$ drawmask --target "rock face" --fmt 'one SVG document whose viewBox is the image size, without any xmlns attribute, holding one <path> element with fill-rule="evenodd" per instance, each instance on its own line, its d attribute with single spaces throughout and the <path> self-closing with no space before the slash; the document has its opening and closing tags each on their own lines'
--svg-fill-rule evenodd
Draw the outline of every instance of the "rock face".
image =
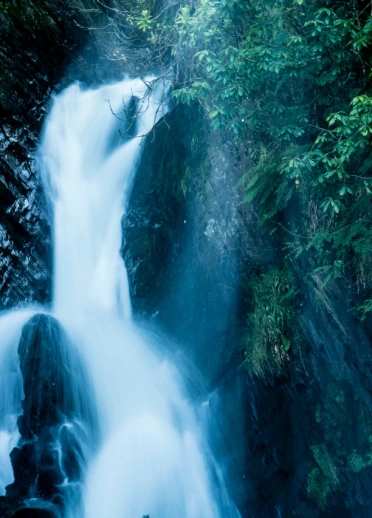
<svg viewBox="0 0 372 518">
<path fill-rule="evenodd" d="M 43 508 L 48 504 L 52 511 L 44 509 L 44 513 L 63 510 L 66 500 L 79 498 L 78 486 L 81 480 L 86 458 L 86 452 L 91 450 L 94 434 L 93 403 L 90 396 L 89 381 L 78 355 L 70 343 L 58 321 L 47 315 L 37 314 L 24 326 L 18 351 L 24 383 L 24 399 L 22 403 L 23 413 L 18 419 L 18 426 L 21 437 L 20 444 L 10 453 L 14 474 L 14 482 L 6 488 L 6 496 L 19 500 L 39 499 Z"/>
<path fill-rule="evenodd" d="M 264 380 L 239 368 L 244 360 L 241 343 L 253 294 L 248 280 L 259 270 L 269 270 L 282 264 L 281 239 L 261 235 L 254 207 L 240 204 L 238 164 L 230 143 L 209 132 L 198 108 L 176 107 L 146 142 L 123 226 L 123 253 L 129 273 L 135 315 L 149 319 L 175 337 L 184 351 L 198 367 L 211 392 L 209 409 L 220 418 L 212 423 L 220 438 L 215 445 L 228 470 L 231 491 L 244 517 L 268 518 L 294 516 L 314 518 L 339 517 L 368 518 L 372 515 L 370 489 L 372 482 L 372 361 L 370 327 L 355 321 L 349 308 L 352 295 L 348 281 L 331 281 L 325 288 L 316 274 L 306 283 L 302 278 L 313 268 L 310 255 L 293 262 L 293 270 L 301 292 L 292 325 L 298 328 L 298 337 L 287 369 Z M 35 151 L 49 96 L 63 76 L 66 84 L 77 78 L 91 84 L 121 74 L 120 66 L 113 68 L 107 60 L 98 60 L 100 44 L 109 50 L 110 44 L 88 40 L 88 33 L 76 27 L 74 19 L 86 27 L 95 23 L 70 5 L 89 7 L 89 0 L 72 2 L 61 0 L 13 0 L 0 3 L 0 119 L 0 291 L 2 308 L 29 302 L 49 302 L 51 273 L 51 217 L 37 172 Z M 83 410 L 68 390 L 70 373 L 64 367 L 66 358 L 65 335 L 56 321 L 40 314 L 25 327 L 19 351 L 25 386 L 24 412 L 19 421 L 22 440 L 11 455 L 16 479 L 0 502 L 0 517 L 60 517 L 66 498 L 76 498 L 60 489 L 62 480 L 79 481 L 81 474 L 81 441 L 85 431 L 64 425 Z M 33 495 L 33 509 L 23 501 Z M 45 384 L 46 372 L 51 373 L 52 383 Z M 62 456 L 57 455 L 54 446 L 57 439 Z M 37 384 L 31 377 L 37 371 Z"/>
<path fill-rule="evenodd" d="M 47 0 L 13 0 L 0 3 L 0 37 L 1 41 L 0 62 L 0 224 L 0 282 L 1 308 L 33 302 L 50 301 L 51 267 L 51 215 L 48 209 L 37 169 L 35 153 L 47 102 L 58 81 L 66 74 L 68 64 L 86 43 L 86 33 L 76 27 L 74 20 L 79 19 L 80 13 L 71 7 L 72 3 L 64 0 L 51 1 Z M 81 74 L 84 75 L 87 64 L 82 58 Z"/>
<path fill-rule="evenodd" d="M 50 216 L 47 211 L 41 183 L 36 170 L 34 154 L 45 110 L 45 104 L 55 83 L 60 77 L 68 54 L 74 45 L 68 29 L 65 16 L 66 3 L 42 1 L 35 2 L 19 1 L 1 2 L 0 15 L 2 48 L 0 54 L 0 150 L 0 279 L 1 307 L 9 307 L 19 303 L 42 302 L 50 299 L 51 252 L 50 247 Z"/>
<path fill-rule="evenodd" d="M 0 283 L 1 297 L 1 304 L 3 308 L 13 306 L 19 303 L 42 302 L 50 299 L 51 246 L 50 239 L 50 223 L 42 188 L 35 169 L 32 151 L 35 147 L 36 137 L 19 124 L 18 128 L 13 125 L 7 124 L 2 126 L 0 170 L 1 211 L 0 226 L 0 265 L 1 279 Z"/>
<path fill-rule="evenodd" d="M 258 262 L 267 263 L 275 252 L 257 233 L 245 231 L 247 227 L 256 228 L 257 220 L 253 207 L 241 211 L 237 205 L 236 176 L 233 171 L 235 163 L 230 144 L 209 133 L 204 126 L 201 112 L 179 106 L 156 127 L 153 135 L 149 136 L 145 144 L 141 162 L 135 178 L 127 214 L 123 220 L 124 247 L 123 252 L 131 283 L 132 299 L 135 310 L 163 326 L 181 342 L 186 343 L 209 382 L 216 380 L 237 351 L 235 346 L 240 292 L 237 285 L 243 262 L 247 262 L 251 267 Z"/>
<path fill-rule="evenodd" d="M 36 302 L 50 302 L 52 269 L 51 232 L 52 215 L 47 205 L 37 166 L 36 149 L 47 105 L 53 92 L 78 80 L 90 85 L 123 77 L 123 61 L 111 61 L 105 54 L 115 45 L 107 34 L 96 31 L 83 30 L 108 23 L 102 12 L 98 12 L 90 0 L 9 0 L 0 3 L 0 197 L 0 309 Z M 135 73 L 138 66 L 125 61 L 125 71 Z"/>
<path fill-rule="evenodd" d="M 48 508 L 39 508 L 22 505 L 18 500 L 5 497 L 0 497 L 0 516 L 3 518 L 60 518 L 60 514 L 55 510 Z M 37 501 L 32 503 L 37 506 Z"/>
<path fill-rule="evenodd" d="M 219 418 L 214 424 L 220 435 L 219 454 L 225 461 L 230 477 L 231 491 L 244 517 L 252 516 L 266 518 L 281 516 L 322 517 L 333 516 L 368 517 L 372 512 L 369 488 L 372 481 L 372 359 L 369 327 L 356 320 L 350 310 L 352 294 L 348 281 L 331 281 L 325 288 L 316 274 L 306 283 L 302 278 L 314 268 L 310 253 L 292 263 L 294 276 L 299 288 L 298 300 L 291 324 L 299 331 L 286 371 L 277 372 L 265 379 L 245 373 L 240 367 L 244 359 L 241 344 L 247 310 L 253 296 L 249 281 L 257 269 L 267 271 L 281 266 L 282 259 L 280 234 L 275 240 L 258 229 L 254 207 L 238 206 L 237 165 L 229 144 L 208 133 L 198 109 L 177 107 L 146 142 L 126 216 L 123 220 L 123 254 L 128 268 L 134 306 L 138 315 L 145 315 L 178 339 L 214 390 L 208 405 Z"/>
<path fill-rule="evenodd" d="M 58 514 L 57 516 L 53 511 L 42 509 L 34 509 L 27 507 L 16 511 L 13 515 L 12 513 L 11 518 L 58 518 Z"/>
<path fill-rule="evenodd" d="M 209 403 L 211 414 L 220 415 L 220 420 L 213 425 L 223 439 L 217 446 L 219 456 L 223 456 L 231 476 L 231 493 L 242 507 L 247 498 L 244 457 L 246 449 L 247 419 L 244 408 L 248 405 L 245 374 L 238 370 L 243 360 L 240 344 L 242 322 L 241 305 L 242 292 L 241 279 L 243 274 L 275 260 L 277 251 L 271 239 L 263 240 L 260 233 L 256 232 L 257 216 L 253 206 L 241 208 L 238 204 L 239 196 L 236 162 L 231 144 L 208 132 L 199 109 L 177 106 L 156 128 L 145 144 L 141 162 L 135 178 L 127 213 L 123 220 L 123 253 L 130 280 L 132 302 L 138 317 L 145 316 L 177 339 L 185 353 L 200 370 L 204 382 L 214 391 Z"/>
</svg>

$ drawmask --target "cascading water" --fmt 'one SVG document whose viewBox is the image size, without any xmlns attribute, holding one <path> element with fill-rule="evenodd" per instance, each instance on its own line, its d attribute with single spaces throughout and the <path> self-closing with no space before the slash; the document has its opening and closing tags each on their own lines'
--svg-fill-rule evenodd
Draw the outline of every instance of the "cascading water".
<svg viewBox="0 0 372 518">
<path fill-rule="evenodd" d="M 133 323 L 126 270 L 120 253 L 121 237 L 121 222 L 133 177 L 141 154 L 143 139 L 167 110 L 165 101 L 166 83 L 149 78 L 145 81 L 129 79 L 93 90 L 84 90 L 76 83 L 55 98 L 39 151 L 43 177 L 54 208 L 54 296 L 52 321 L 40 319 L 25 326 L 18 352 L 31 355 L 27 340 L 40 343 L 40 326 L 49 325 L 49 332 L 42 335 L 44 341 L 53 336 L 57 344 L 69 342 L 77 357 L 58 352 L 58 360 L 66 370 L 59 384 L 68 383 L 72 395 L 61 416 L 53 413 L 53 433 L 48 441 L 60 467 L 60 482 L 55 482 L 66 502 L 62 512 L 67 517 L 103 518 L 221 518 L 238 517 L 239 513 L 229 499 L 220 470 L 206 443 L 203 430 L 198 427 L 191 405 L 183 393 L 178 373 L 154 345 L 150 337 Z M 2 336 L 2 383 L 6 385 L 6 397 L 0 400 L 0 459 L 5 459 L 19 438 L 15 417 L 21 412 L 22 378 L 18 365 L 16 351 L 23 325 L 36 311 L 5 314 L 0 321 Z M 12 481 L 10 461 L 4 461 L 0 469 L 0 489 Z M 73 459 L 79 468 L 71 471 L 68 459 Z M 34 487 L 29 499 L 42 497 Z M 22 375 L 29 364 L 21 358 Z M 37 428 L 34 422 L 26 423 L 31 431 Z M 58 397 L 67 397 L 61 388 Z M 45 431 L 38 429 L 37 433 L 44 437 Z M 132 122 L 125 121 L 128 113 Z M 62 432 L 68 439 L 60 439 Z"/>
<path fill-rule="evenodd" d="M 33 311 L 17 311 L 19 312 L 6 313 L 0 320 L 0 370 L 1 374 L 0 379 L 0 484 L 0 494 L 4 494 L 6 485 L 13 480 L 12 468 L 9 456 L 10 451 L 16 446 L 19 438 L 19 433 L 17 427 L 17 418 L 21 411 L 22 385 L 22 379 L 17 356 L 17 347 L 20 339 L 22 327 L 32 315 Z"/>
</svg>

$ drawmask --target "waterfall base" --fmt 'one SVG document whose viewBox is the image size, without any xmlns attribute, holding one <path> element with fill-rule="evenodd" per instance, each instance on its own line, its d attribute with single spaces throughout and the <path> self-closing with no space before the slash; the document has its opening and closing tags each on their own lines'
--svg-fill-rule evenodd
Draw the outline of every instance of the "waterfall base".
<svg viewBox="0 0 372 518">
<path fill-rule="evenodd" d="M 62 510 L 74 499 L 77 492 L 75 486 L 81 483 L 85 460 L 84 451 L 88 433 L 93 427 L 90 413 L 92 406 L 86 389 L 88 381 L 78 355 L 58 321 L 49 315 L 36 314 L 24 326 L 18 349 L 24 384 L 23 414 L 18 418 L 18 427 L 21 437 L 20 443 L 12 451 L 10 455 L 14 473 L 14 482 L 6 487 L 7 496 L 27 500 L 40 499 L 43 506 L 50 502 L 57 511 L 32 509 L 28 504 L 24 511 L 22 506 L 13 516 L 49 516 L 59 516 L 58 508 Z"/>
</svg>

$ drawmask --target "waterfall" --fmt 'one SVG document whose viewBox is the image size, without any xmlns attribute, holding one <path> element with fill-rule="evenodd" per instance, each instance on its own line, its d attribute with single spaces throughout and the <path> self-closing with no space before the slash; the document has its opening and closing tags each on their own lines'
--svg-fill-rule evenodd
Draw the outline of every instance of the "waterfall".
<svg viewBox="0 0 372 518">
<path fill-rule="evenodd" d="M 0 491 L 12 481 L 11 465 L 7 457 L 17 442 L 21 448 L 27 434 L 46 438 L 45 443 L 59 470 L 54 487 L 58 488 L 60 500 L 38 489 L 40 476 L 25 497 L 25 505 L 34 506 L 43 499 L 57 505 L 63 516 L 78 518 L 219 518 L 240 517 L 230 500 L 223 479 L 223 474 L 207 443 L 206 432 L 195 417 L 195 411 L 178 372 L 166 352 L 166 344 L 159 348 L 149 334 L 132 320 L 127 273 L 121 254 L 121 223 L 145 138 L 167 110 L 166 98 L 169 82 L 149 77 L 145 80 L 128 78 L 118 83 L 88 90 L 76 83 L 55 97 L 44 130 L 39 152 L 41 172 L 54 213 L 54 263 L 53 304 L 50 316 L 28 320 L 41 309 L 5 313 L 0 319 L 2 376 L 3 389 L 0 401 Z M 59 366 L 62 374 L 52 373 L 49 383 L 57 386 L 51 396 L 64 411 L 49 410 L 40 392 L 39 414 L 42 410 L 51 422 L 51 434 L 25 414 L 31 391 L 24 375 L 33 363 L 37 351 L 38 368 L 43 364 L 39 356 L 49 350 L 45 369 L 51 372 Z M 17 416 L 22 413 L 21 398 L 24 414 L 17 428 Z M 17 346 L 21 361 L 21 372 L 17 356 Z M 18 485 L 9 485 L 16 492 Z"/>
</svg>

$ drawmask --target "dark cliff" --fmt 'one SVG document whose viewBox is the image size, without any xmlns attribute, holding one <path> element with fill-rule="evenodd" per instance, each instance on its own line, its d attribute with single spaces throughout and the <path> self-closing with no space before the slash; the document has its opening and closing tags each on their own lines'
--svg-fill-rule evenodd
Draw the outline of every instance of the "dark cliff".
<svg viewBox="0 0 372 518">
<path fill-rule="evenodd" d="M 1 241 L 0 260 L 1 282 L 1 307 L 8 307 L 21 303 L 50 301 L 51 259 L 51 235 L 50 220 L 35 162 L 35 152 L 46 108 L 51 92 L 64 73 L 71 53 L 83 45 L 83 36 L 74 27 L 71 10 L 65 1 L 56 2 L 40 1 L 30 2 L 20 0 L 0 3 L 0 37 L 2 42 L 0 54 L 0 114 L 1 118 L 0 135 L 1 154 L 0 161 L 0 192 L 1 200 L 0 215 Z"/>
<path fill-rule="evenodd" d="M 6 308 L 19 304 L 50 302 L 52 261 L 51 240 L 51 215 L 47 206 L 36 162 L 36 151 L 42 125 L 52 93 L 77 80 L 90 84 L 95 84 L 123 73 L 119 67 L 113 65 L 100 53 L 98 41 L 85 27 L 95 26 L 100 16 L 92 17 L 90 13 L 83 11 L 84 2 L 78 0 L 71 2 L 64 0 L 53 1 L 45 0 L 12 0 L 7 2 L 0 2 L 0 125 L 0 279 L 1 307 Z"/>
<path fill-rule="evenodd" d="M 353 294 L 346 279 L 329 282 L 325 287 L 319 275 L 308 275 L 314 268 L 310 254 L 285 265 L 281 233 L 270 236 L 259 227 L 254 205 L 240 204 L 239 165 L 229 142 L 210 131 L 198 108 L 176 107 L 146 142 L 140 167 L 135 180 L 128 212 L 123 221 L 124 240 L 123 253 L 129 272 L 134 307 L 140 319 L 145 316 L 174 336 L 193 359 L 212 389 L 210 405 L 218 417 L 217 427 L 221 437 L 219 451 L 228 466 L 231 490 L 244 516 L 282 517 L 371 516 L 369 489 L 372 479 L 372 387 L 371 378 L 372 358 L 369 329 L 351 311 Z M 265 375 L 247 366 L 262 352 L 254 351 L 248 359 L 244 354 L 244 343 L 252 340 L 252 333 L 265 334 L 264 319 L 256 331 L 249 316 L 257 310 L 256 289 L 266 277 L 289 268 L 288 279 L 294 286 L 293 309 L 290 315 L 290 325 L 294 330 L 291 345 L 280 368 L 270 365 L 271 358 L 267 353 Z"/>
<path fill-rule="evenodd" d="M 238 183 L 240 165 L 231 145 L 222 136 L 211 132 L 199 109 L 178 106 L 147 140 L 126 216 L 123 220 L 123 255 L 128 267 L 134 307 L 137 317 L 149 319 L 175 337 L 200 370 L 211 392 L 210 407 L 218 416 L 216 424 L 222 438 L 216 447 L 226 462 L 232 494 L 240 506 L 242 516 L 369 517 L 372 512 L 369 490 L 372 480 L 372 403 L 370 330 L 350 312 L 352 295 L 348 280 L 334 280 L 325 286 L 319 275 L 307 277 L 312 268 L 310 256 L 292 262 L 288 282 L 296 285 L 294 310 L 290 315 L 290 323 L 296 331 L 292 346 L 285 358 L 283 369 L 273 368 L 266 378 L 246 369 L 245 344 L 255 332 L 252 318 L 257 306 L 258 285 L 270 272 L 283 269 L 282 239 L 280 233 L 272 236 L 262 234 L 254 206 L 241 203 L 241 192 Z M 51 223 L 35 161 L 35 151 L 50 94 L 56 87 L 76 79 L 92 83 L 117 76 L 121 67 L 102 61 L 96 66 L 100 43 L 76 25 L 82 15 L 67 2 L 13 0 L 8 3 L 0 2 L 2 49 L 0 53 L 0 140 L 1 146 L 0 169 L 0 240 L 1 304 L 3 308 L 22 303 L 50 301 L 51 285 Z"/>
</svg>

